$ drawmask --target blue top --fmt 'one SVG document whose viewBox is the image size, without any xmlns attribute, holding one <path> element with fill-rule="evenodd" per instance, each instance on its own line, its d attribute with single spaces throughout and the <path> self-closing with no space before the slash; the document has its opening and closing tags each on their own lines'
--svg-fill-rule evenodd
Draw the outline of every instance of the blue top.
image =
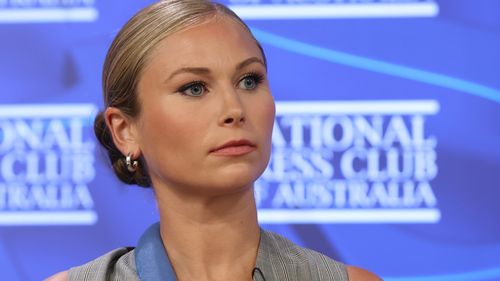
<svg viewBox="0 0 500 281">
<path fill-rule="evenodd" d="M 159 223 L 155 223 L 148 228 L 141 237 L 135 250 L 135 262 L 138 275 L 141 281 L 155 281 L 159 280 L 170 281 L 176 281 L 176 277 L 163 244 L 160 234 L 160 227 Z"/>
</svg>

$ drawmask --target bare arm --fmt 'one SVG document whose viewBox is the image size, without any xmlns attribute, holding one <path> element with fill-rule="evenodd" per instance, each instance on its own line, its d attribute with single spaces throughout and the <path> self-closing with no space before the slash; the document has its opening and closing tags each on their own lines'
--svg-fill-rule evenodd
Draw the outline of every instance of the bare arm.
<svg viewBox="0 0 500 281">
<path fill-rule="evenodd" d="M 60 272 L 52 276 L 51 276 L 44 280 L 45 281 L 68 281 L 68 271 L 62 271 L 64 272 Z"/>
<path fill-rule="evenodd" d="M 349 281 L 382 281 L 382 279 L 376 275 L 364 269 L 357 267 L 352 266 L 348 266 L 347 268 L 348 278 L 349 276 Z"/>
</svg>

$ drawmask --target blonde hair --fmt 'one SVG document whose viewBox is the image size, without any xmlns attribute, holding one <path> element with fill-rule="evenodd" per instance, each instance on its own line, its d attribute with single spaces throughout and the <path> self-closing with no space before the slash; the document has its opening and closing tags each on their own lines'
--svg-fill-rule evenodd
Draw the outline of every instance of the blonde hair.
<svg viewBox="0 0 500 281">
<path fill-rule="evenodd" d="M 223 5 L 206 0 L 162 0 L 142 9 L 125 24 L 115 38 L 108 51 L 104 64 L 102 76 L 102 82 L 104 102 L 105 107 L 114 107 L 120 109 L 126 116 L 135 117 L 140 113 L 140 106 L 136 90 L 142 71 L 147 63 L 149 54 L 163 39 L 174 33 L 195 25 L 202 23 L 215 16 L 226 16 L 241 24 L 251 34 L 250 29 L 235 13 Z M 105 123 L 103 112 L 100 112 L 94 121 L 94 131 L 101 145 L 106 149 L 114 171 L 120 180 L 128 184 L 134 184 L 144 187 L 151 187 L 151 181 L 143 158 L 138 159 L 139 167 L 136 172 L 129 172 L 124 161 L 124 157 L 114 144 L 111 134 Z M 265 56 L 261 45 L 255 40 L 262 53 L 265 62 Z"/>
</svg>

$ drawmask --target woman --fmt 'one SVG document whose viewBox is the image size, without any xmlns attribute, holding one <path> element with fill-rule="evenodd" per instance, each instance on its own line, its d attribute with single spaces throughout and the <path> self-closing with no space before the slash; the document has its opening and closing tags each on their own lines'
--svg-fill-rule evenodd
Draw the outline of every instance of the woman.
<svg viewBox="0 0 500 281">
<path fill-rule="evenodd" d="M 203 0 L 169 0 L 156 3 L 141 11 L 125 25 L 115 39 L 106 58 L 103 75 L 103 87 L 106 110 L 95 119 L 95 132 L 102 145 L 107 149 L 115 172 L 122 181 L 146 187 L 152 186 L 158 202 L 160 222 L 147 230 L 135 249 L 127 248 L 118 249 L 87 264 L 56 275 L 49 280 L 295 280 L 379 280 L 376 276 L 359 268 L 349 267 L 310 250 L 298 247 L 282 237 L 259 228 L 252 184 L 263 172 L 269 161 L 275 108 L 268 84 L 266 60 L 262 49 L 245 24 L 232 12 L 222 5 Z"/>
</svg>

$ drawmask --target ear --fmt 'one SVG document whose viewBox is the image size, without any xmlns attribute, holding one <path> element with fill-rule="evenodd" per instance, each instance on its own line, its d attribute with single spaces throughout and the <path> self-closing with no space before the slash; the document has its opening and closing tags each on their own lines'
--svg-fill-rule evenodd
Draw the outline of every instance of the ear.
<svg viewBox="0 0 500 281">
<path fill-rule="evenodd" d="M 125 156 L 131 153 L 132 159 L 138 158 L 140 154 L 140 148 L 138 143 L 136 126 L 132 119 L 123 113 L 120 109 L 113 107 L 108 107 L 105 112 L 104 115 L 107 127 L 108 127 L 112 136 L 114 144 L 121 152 Z"/>
</svg>

